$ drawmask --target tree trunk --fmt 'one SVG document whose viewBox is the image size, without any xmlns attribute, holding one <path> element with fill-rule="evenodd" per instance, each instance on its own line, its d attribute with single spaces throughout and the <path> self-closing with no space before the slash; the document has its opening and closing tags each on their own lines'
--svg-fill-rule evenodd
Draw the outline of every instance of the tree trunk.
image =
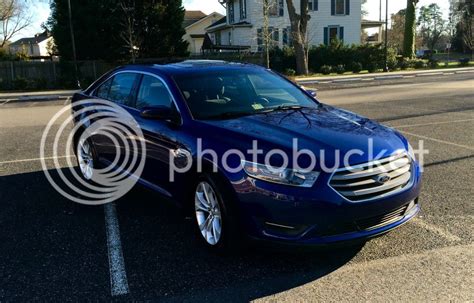
<svg viewBox="0 0 474 303">
<path fill-rule="evenodd" d="M 415 11 L 418 0 L 407 0 L 407 6 L 405 18 L 405 31 L 404 35 L 403 54 L 404 57 L 412 58 L 415 57 L 415 46 L 416 24 L 416 11 Z"/>
<path fill-rule="evenodd" d="M 291 34 L 293 39 L 293 43 L 295 50 L 297 74 L 300 75 L 306 75 L 309 73 L 308 62 L 308 55 L 306 42 L 307 30 L 308 21 L 310 20 L 310 16 L 308 13 L 308 0 L 300 0 L 300 14 L 296 14 L 296 9 L 294 5 L 293 0 L 286 0 L 287 5 L 291 24 Z"/>
</svg>

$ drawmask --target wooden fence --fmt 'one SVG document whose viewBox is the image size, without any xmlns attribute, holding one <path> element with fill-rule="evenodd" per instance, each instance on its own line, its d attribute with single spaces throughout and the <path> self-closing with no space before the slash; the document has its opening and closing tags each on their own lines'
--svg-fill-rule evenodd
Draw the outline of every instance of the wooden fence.
<svg viewBox="0 0 474 303">
<path fill-rule="evenodd" d="M 0 63 L 0 90 L 20 89 L 14 84 L 19 81 L 29 83 L 28 88 L 33 89 L 58 88 L 64 88 L 75 84 L 74 66 L 72 62 L 62 62 L 46 61 L 42 62 L 36 61 L 5 61 Z M 88 85 L 96 79 L 111 69 L 124 63 L 110 63 L 102 61 L 78 61 L 79 77 L 83 86 Z M 232 54 L 212 54 L 203 56 L 188 58 L 191 59 L 208 59 L 234 61 L 258 64 L 262 64 L 262 57 L 259 55 L 233 55 Z M 163 59 L 143 59 L 137 63 L 148 63 L 165 62 Z M 36 82 L 46 87 L 34 87 Z"/>
</svg>

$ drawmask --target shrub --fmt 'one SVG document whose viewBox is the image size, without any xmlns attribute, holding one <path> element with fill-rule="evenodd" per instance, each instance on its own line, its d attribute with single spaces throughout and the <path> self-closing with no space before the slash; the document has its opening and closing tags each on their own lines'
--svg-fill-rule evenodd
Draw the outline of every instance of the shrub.
<svg viewBox="0 0 474 303">
<path fill-rule="evenodd" d="M 405 70 L 409 68 L 414 66 L 414 61 L 408 58 L 403 58 L 398 62 L 398 66 L 401 70 Z"/>
<path fill-rule="evenodd" d="M 344 74 L 346 70 L 344 65 L 340 64 L 336 66 L 332 69 L 338 74 Z"/>
<path fill-rule="evenodd" d="M 321 65 L 320 72 L 325 75 L 329 75 L 330 74 L 332 70 L 331 66 L 325 65 L 323 65 L 322 67 Z"/>
<path fill-rule="evenodd" d="M 351 69 L 353 73 L 360 73 L 362 71 L 363 67 L 361 63 L 359 62 L 352 62 L 351 65 Z"/>
<path fill-rule="evenodd" d="M 13 89 L 18 90 L 23 90 L 27 89 L 29 85 L 29 81 L 25 78 L 21 77 L 16 77 L 12 82 Z"/>
<path fill-rule="evenodd" d="M 378 68 L 377 64 L 373 62 L 374 63 L 370 63 L 367 65 L 367 69 L 369 73 L 373 73 L 377 71 L 378 69 Z"/>
<path fill-rule="evenodd" d="M 464 67 L 469 65 L 469 60 L 470 62 L 469 58 L 460 58 L 459 61 L 459 65 L 463 67 Z"/>
<path fill-rule="evenodd" d="M 286 70 L 285 68 L 284 74 L 288 76 L 292 77 L 296 75 L 296 71 L 295 70 L 291 68 L 287 68 Z"/>
<path fill-rule="evenodd" d="M 48 88 L 48 83 L 47 79 L 43 78 L 37 78 L 32 81 L 32 89 L 40 90 L 44 90 L 44 89 Z"/>
<path fill-rule="evenodd" d="M 429 67 L 432 68 L 437 68 L 438 66 L 438 61 L 434 59 L 430 59 L 428 63 Z"/>
<path fill-rule="evenodd" d="M 425 68 L 427 66 L 425 62 L 422 60 L 415 60 L 413 66 L 418 69 Z"/>
</svg>

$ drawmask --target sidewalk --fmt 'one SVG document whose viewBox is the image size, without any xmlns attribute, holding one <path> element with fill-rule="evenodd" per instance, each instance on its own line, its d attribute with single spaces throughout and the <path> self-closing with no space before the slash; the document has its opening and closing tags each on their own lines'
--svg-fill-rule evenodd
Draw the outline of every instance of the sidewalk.
<svg viewBox="0 0 474 303">
<path fill-rule="evenodd" d="M 474 67 L 467 67 L 463 68 L 450 68 L 442 69 L 422 70 L 404 71 L 400 71 L 385 73 L 376 73 L 333 76 L 302 77 L 297 77 L 296 80 L 299 84 L 311 84 L 326 83 L 349 82 L 363 81 L 384 80 L 407 78 L 426 76 L 444 75 L 448 75 L 466 73 L 474 73 Z"/>
<path fill-rule="evenodd" d="M 79 90 L 53 90 L 51 91 L 29 92 L 10 92 L 0 93 L 0 104 L 3 103 L 19 101 L 34 101 L 53 100 L 57 100 L 55 99 L 62 100 L 70 97 Z"/>
</svg>

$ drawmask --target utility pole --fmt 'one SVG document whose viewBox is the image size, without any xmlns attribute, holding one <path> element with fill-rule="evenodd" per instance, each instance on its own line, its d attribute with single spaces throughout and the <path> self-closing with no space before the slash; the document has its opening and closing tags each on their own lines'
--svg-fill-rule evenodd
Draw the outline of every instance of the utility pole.
<svg viewBox="0 0 474 303">
<path fill-rule="evenodd" d="M 379 20 L 381 23 L 382 19 L 382 0 L 380 0 L 379 3 Z"/>
<path fill-rule="evenodd" d="M 388 64 L 388 0 L 386 0 L 386 7 L 385 26 L 385 63 L 384 72 L 388 72 L 389 71 Z"/>
<path fill-rule="evenodd" d="M 78 70 L 77 61 L 76 50 L 74 33 L 72 21 L 72 17 L 71 0 L 68 0 L 68 5 L 69 23 L 71 39 L 72 44 L 73 58 L 75 74 L 76 81 L 77 83 L 77 87 L 80 88 L 80 82 L 78 76 Z"/>
</svg>

